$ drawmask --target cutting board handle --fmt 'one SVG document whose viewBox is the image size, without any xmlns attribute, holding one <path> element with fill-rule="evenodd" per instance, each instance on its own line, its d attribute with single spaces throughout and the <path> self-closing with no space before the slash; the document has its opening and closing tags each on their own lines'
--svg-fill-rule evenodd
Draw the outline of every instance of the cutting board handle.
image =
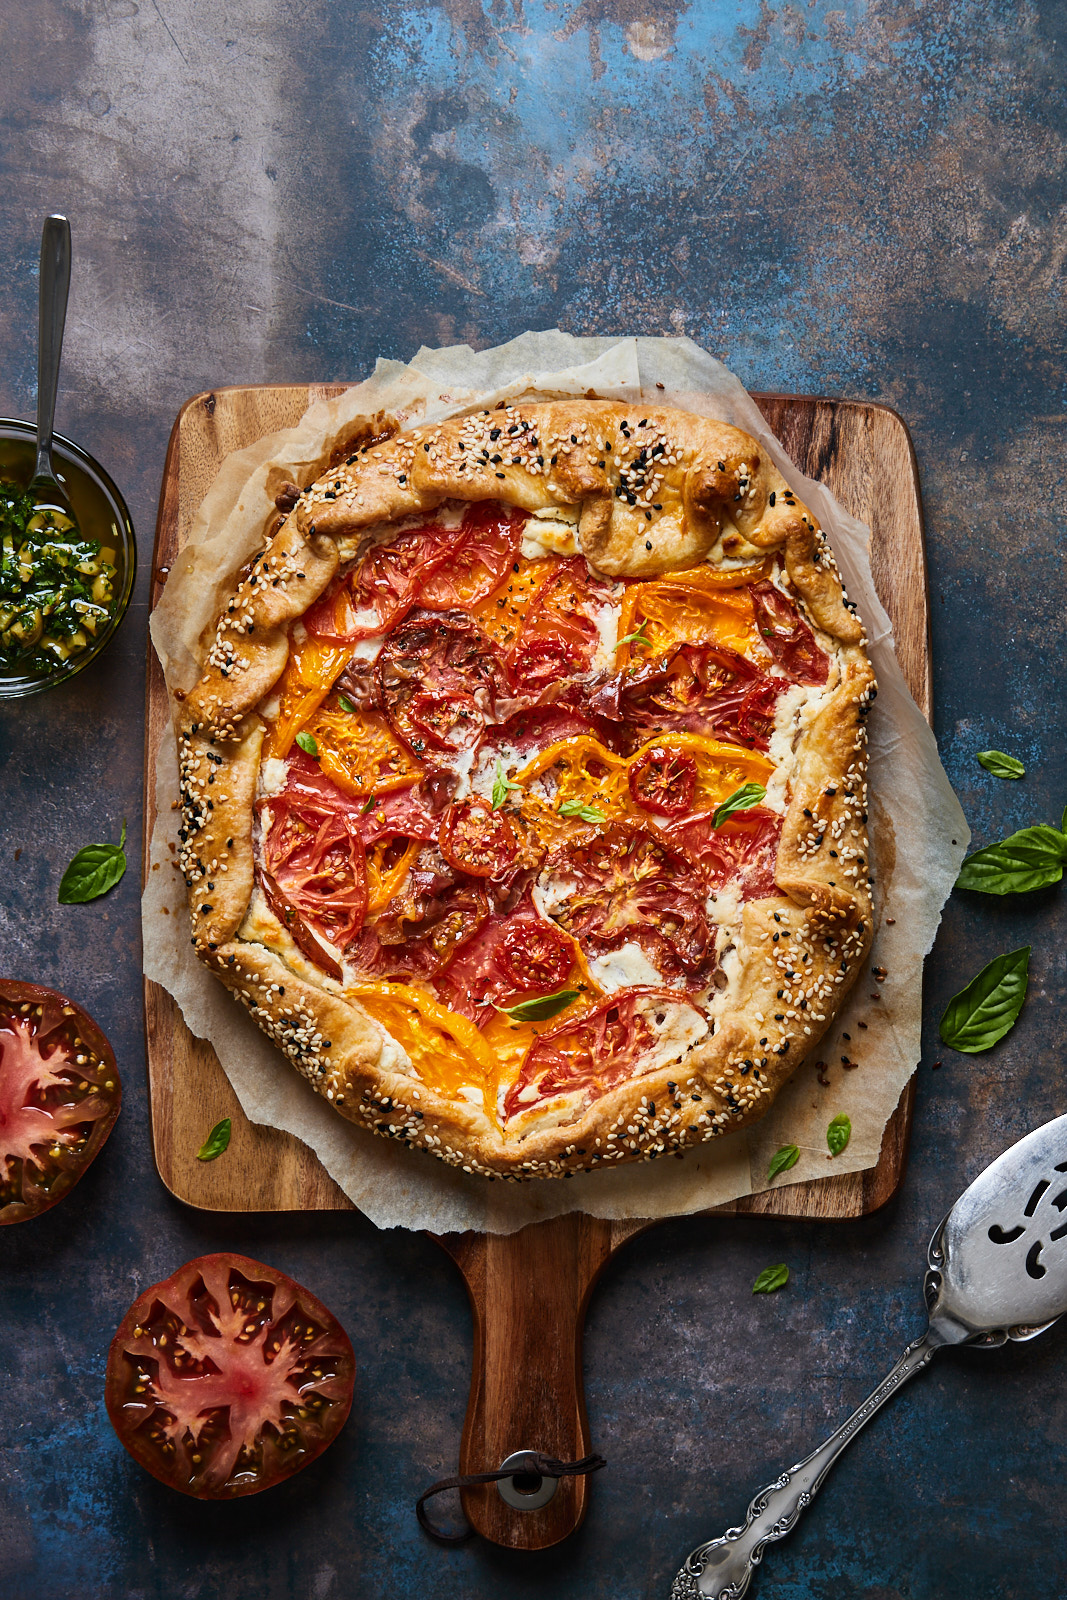
<svg viewBox="0 0 1067 1600">
<path fill-rule="evenodd" d="M 434 1237 L 461 1268 L 471 1300 L 474 1328 L 471 1392 L 461 1445 L 459 1471 L 463 1474 L 497 1470 L 507 1457 L 521 1450 L 536 1450 L 568 1462 L 592 1453 L 582 1384 L 582 1337 L 586 1308 L 593 1285 L 615 1249 L 643 1224 L 615 1224 L 575 1212 L 528 1226 L 513 1234 L 469 1233 Z M 462 1490 L 463 1511 L 477 1532 L 494 1543 L 513 1549 L 534 1550 L 552 1546 L 576 1530 L 584 1518 L 591 1486 L 588 1476 L 565 1476 L 548 1505 L 536 1510 L 515 1510 L 504 1502 L 495 1483 Z"/>
</svg>

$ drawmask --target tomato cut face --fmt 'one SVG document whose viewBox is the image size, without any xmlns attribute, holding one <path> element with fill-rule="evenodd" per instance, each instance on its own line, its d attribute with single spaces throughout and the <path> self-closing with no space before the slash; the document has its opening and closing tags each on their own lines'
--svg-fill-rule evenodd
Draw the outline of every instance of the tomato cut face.
<svg viewBox="0 0 1067 1600">
<path fill-rule="evenodd" d="M 218 1253 L 189 1262 L 164 1281 L 147 1289 L 127 1312 L 110 1347 L 104 1397 L 111 1422 L 127 1451 L 158 1480 L 200 1499 L 228 1499 L 268 1489 L 307 1466 L 333 1441 L 350 1412 L 355 1373 L 352 1347 L 340 1324 L 318 1299 L 278 1270 L 239 1255 Z"/>
<path fill-rule="evenodd" d="M 573 947 L 570 941 L 539 917 L 528 896 L 507 917 L 492 915 L 434 979 L 434 988 L 446 1005 L 483 1027 L 495 1009 L 538 994 L 549 994 L 563 987 L 573 968 Z"/>
<path fill-rule="evenodd" d="M 761 638 L 771 654 L 793 681 L 799 684 L 822 685 L 826 683 L 829 671 L 829 659 L 818 647 L 811 629 L 802 619 L 796 606 L 771 582 L 761 582 L 750 589 Z"/>
<path fill-rule="evenodd" d="M 377 977 L 433 977 L 451 960 L 456 951 L 475 935 L 488 916 L 488 903 L 480 885 L 457 877 L 453 868 L 432 845 L 422 846 L 409 872 L 402 891 L 350 949 L 346 959 L 362 973 Z"/>
<path fill-rule="evenodd" d="M 550 858 L 541 888 L 549 888 L 554 882 L 567 893 L 551 911 L 552 918 L 570 935 L 598 954 L 635 942 L 663 977 L 685 974 L 692 982 L 707 982 L 714 967 L 714 935 L 706 919 L 706 892 L 698 871 L 678 847 L 640 827 L 616 821 L 590 839 L 567 843 Z"/>
<path fill-rule="evenodd" d="M 628 769 L 628 782 L 631 796 L 641 808 L 666 816 L 678 816 L 691 808 L 698 772 L 693 754 L 663 746 L 653 746 L 644 752 Z"/>
<path fill-rule="evenodd" d="M 73 1188 L 106 1142 L 120 1110 L 121 1088 L 113 1051 L 104 1034 L 80 1006 L 48 988 L 0 979 L 0 1224 L 22 1222 L 51 1208 Z"/>
<path fill-rule="evenodd" d="M 419 587 L 448 557 L 450 532 L 434 522 L 403 533 L 393 541 L 372 547 L 350 573 L 334 582 L 322 597 L 304 614 L 304 624 L 313 636 L 328 643 L 347 644 L 383 632 L 397 624 L 414 606 Z"/>
<path fill-rule="evenodd" d="M 451 804 L 445 813 L 439 836 L 439 847 L 446 860 L 459 871 L 478 878 L 497 878 L 503 876 L 515 861 L 518 854 L 519 844 L 514 827 L 502 812 L 494 811 L 486 800 L 478 796 Z"/>
<path fill-rule="evenodd" d="M 493 501 L 469 507 L 444 561 L 419 585 L 418 602 L 421 607 L 433 610 L 468 609 L 493 595 L 511 571 L 518 552 L 525 517 Z"/>
<path fill-rule="evenodd" d="M 729 740 L 765 751 L 768 747 L 778 696 L 790 687 L 789 679 L 771 676 L 735 652 L 722 647 L 682 645 L 654 663 L 617 674 L 591 698 L 592 710 L 621 726 L 617 739 L 623 749 L 644 742 L 640 730 L 652 728 L 660 732 L 690 732 Z"/>
</svg>

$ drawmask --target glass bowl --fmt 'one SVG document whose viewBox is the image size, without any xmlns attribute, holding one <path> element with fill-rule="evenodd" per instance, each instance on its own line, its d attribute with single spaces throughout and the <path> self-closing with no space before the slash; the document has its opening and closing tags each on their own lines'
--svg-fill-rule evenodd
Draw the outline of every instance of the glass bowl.
<svg viewBox="0 0 1067 1600">
<path fill-rule="evenodd" d="M 112 613 L 102 633 L 68 663 L 58 664 L 52 672 L 32 673 L 0 665 L 0 699 L 17 697 L 39 692 L 69 680 L 96 659 L 112 638 L 122 620 L 130 601 L 136 572 L 136 544 L 132 521 L 120 492 L 104 469 L 75 443 L 57 434 L 53 444 L 53 459 L 57 478 L 71 501 L 84 537 L 97 540 L 102 547 L 115 549 L 115 595 Z M 26 487 L 34 475 L 36 452 L 36 430 L 32 424 L 14 419 L 0 419 L 0 478 Z"/>
</svg>

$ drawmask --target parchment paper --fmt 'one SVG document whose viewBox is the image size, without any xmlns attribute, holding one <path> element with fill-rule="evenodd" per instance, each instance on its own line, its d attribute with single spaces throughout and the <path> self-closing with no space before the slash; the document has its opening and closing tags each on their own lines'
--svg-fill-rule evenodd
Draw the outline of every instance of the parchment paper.
<svg viewBox="0 0 1067 1600">
<path fill-rule="evenodd" d="M 509 1184 L 461 1174 L 419 1151 L 408 1151 L 348 1124 L 312 1091 L 191 952 L 184 885 L 168 846 L 177 838 L 177 768 L 173 749 L 164 751 L 157 773 L 157 812 L 143 912 L 145 973 L 172 993 L 194 1034 L 211 1041 L 249 1119 L 294 1133 L 309 1145 L 351 1200 L 379 1226 L 505 1232 L 575 1208 L 605 1218 L 662 1217 L 701 1210 L 765 1188 L 768 1159 L 784 1143 L 801 1146 L 790 1182 L 869 1168 L 877 1163 L 883 1130 L 920 1055 L 921 968 L 968 844 L 969 830 L 938 757 L 934 737 L 908 691 L 897 662 L 888 618 L 874 591 L 868 553 L 869 530 L 843 511 L 826 489 L 798 472 L 741 384 L 723 365 L 686 339 L 577 339 L 553 329 L 477 353 L 464 346 L 420 351 L 409 365 L 380 361 L 372 379 L 308 410 L 298 427 L 274 434 L 227 458 L 197 515 L 150 625 L 169 687 L 190 688 L 234 571 L 259 547 L 281 475 L 305 485 L 320 474 L 334 445 L 345 440 L 362 421 L 384 411 L 408 427 L 501 399 L 583 395 L 677 406 L 733 423 L 758 439 L 831 539 L 848 590 L 865 620 L 880 692 L 870 719 L 877 932 L 870 962 L 890 974 L 882 985 L 863 972 L 836 1023 L 758 1124 L 676 1157 L 558 1180 Z M 852 1141 L 832 1162 L 825 1144 L 826 1123 L 841 1110 L 852 1118 Z M 814 1061 L 825 1061 L 829 1087 L 819 1084 Z M 843 1055 L 860 1065 L 846 1072 Z"/>
</svg>

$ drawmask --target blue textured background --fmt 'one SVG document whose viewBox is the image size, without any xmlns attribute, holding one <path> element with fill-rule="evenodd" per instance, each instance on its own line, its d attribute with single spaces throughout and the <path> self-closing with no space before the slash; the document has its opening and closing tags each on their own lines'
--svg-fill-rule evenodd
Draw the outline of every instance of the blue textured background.
<svg viewBox="0 0 1067 1600">
<path fill-rule="evenodd" d="M 229 381 L 354 379 L 380 354 L 408 358 L 421 342 L 494 344 L 526 328 L 688 334 L 726 359 L 750 387 L 875 397 L 899 408 L 915 435 L 928 517 L 938 738 L 979 845 L 1028 822 L 1057 820 L 1064 802 L 1064 262 L 1067 257 L 1065 5 L 1001 0 L 798 0 L 788 5 L 657 0 L 338 0 L 0 0 L 0 414 L 32 414 L 38 226 L 50 208 L 72 217 L 75 271 L 58 426 L 99 456 L 125 489 L 148 556 L 167 431 L 187 395 Z M 601 1282 L 590 1311 L 585 1364 L 594 1443 L 608 1458 L 584 1530 L 556 1551 L 521 1558 L 484 1546 L 441 1552 L 417 1532 L 413 1497 L 454 1463 L 466 1397 L 470 1324 L 459 1276 L 430 1242 L 341 1215 L 235 1220 L 190 1214 L 165 1194 L 151 1166 L 141 1038 L 136 870 L 103 903 L 59 909 L 54 890 L 73 848 L 139 823 L 147 558 L 135 602 L 110 654 L 68 688 L 0 714 L 0 945 L 5 973 L 63 987 L 89 1007 L 114 1039 L 126 1083 L 126 1108 L 106 1152 L 70 1202 L 0 1239 L 0 1569 L 5 1594 L 57 1600 L 340 1600 L 358 1597 L 663 1597 L 687 1548 L 738 1519 L 752 1490 L 814 1444 L 868 1389 L 921 1325 L 920 1268 L 928 1232 L 960 1189 L 1004 1144 L 1065 1107 L 1058 1024 L 1067 990 L 1062 893 L 1054 889 L 1013 904 L 955 896 L 927 970 L 927 1034 L 910 1168 L 900 1198 L 876 1217 L 837 1227 L 698 1218 L 662 1225 L 626 1249 Z M 1066 1593 L 1064 1332 L 1022 1350 L 947 1355 L 860 1438 L 795 1536 L 772 1552 L 756 1587 L 769 1598 L 1052 1600 Z M 102 1364 L 111 1333 L 135 1293 L 191 1255 L 232 1246 L 285 1268 L 318 1292 L 349 1327 L 361 1366 L 354 1420 L 324 1459 L 276 1493 L 228 1506 L 200 1506 L 170 1494 L 127 1460 L 102 1411 Z M 939 1047 L 935 1027 L 946 1000 L 991 955 L 1033 941 L 1027 1009 L 1005 1044 L 973 1060 Z M 1024 783 L 998 783 L 973 758 L 989 745 L 1016 752 L 1030 768 Z M 753 1298 L 756 1271 L 779 1260 L 793 1269 L 785 1292 Z"/>
</svg>

